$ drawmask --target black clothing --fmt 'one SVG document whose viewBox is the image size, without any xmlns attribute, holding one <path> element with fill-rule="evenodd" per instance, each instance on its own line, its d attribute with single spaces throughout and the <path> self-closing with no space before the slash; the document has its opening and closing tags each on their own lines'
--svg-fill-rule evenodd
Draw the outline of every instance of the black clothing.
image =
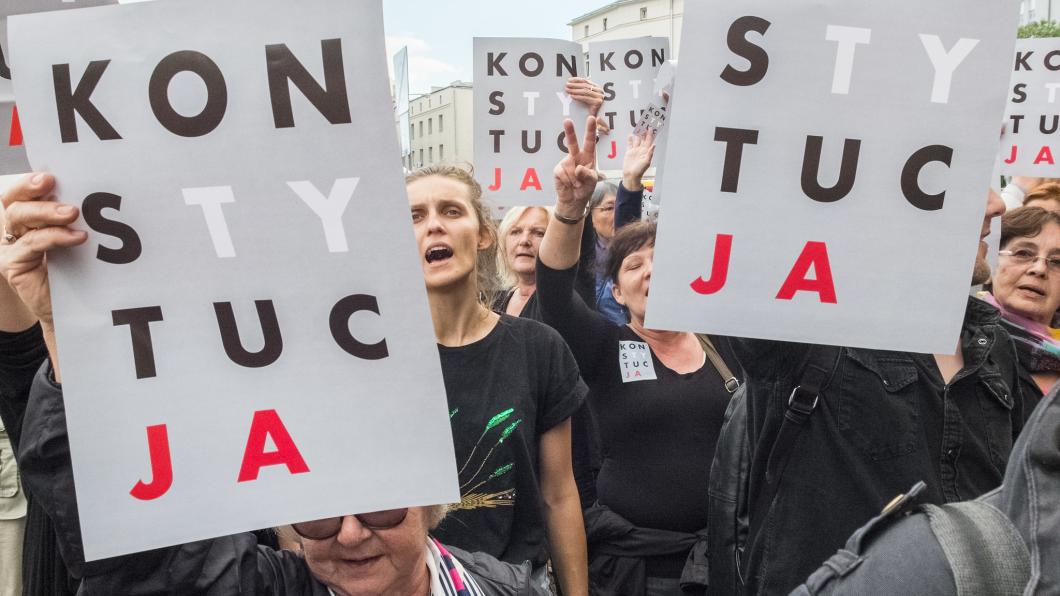
<svg viewBox="0 0 1060 596">
<path fill-rule="evenodd" d="M 542 317 L 538 301 L 537 292 L 535 291 L 524 305 L 517 317 L 542 322 Z M 518 288 L 502 293 L 494 303 L 492 309 L 499 314 L 505 314 L 512 297 Z"/>
<path fill-rule="evenodd" d="M 88 563 L 84 563 L 61 388 L 48 379 L 51 367 L 45 364 L 34 380 L 30 406 L 25 413 L 25 439 L 19 453 L 23 479 L 29 489 L 40 495 L 46 513 L 56 521 L 60 543 L 67 561 L 76 574 L 83 577 L 80 595 L 87 596 L 182 594 L 199 594 L 213 596 L 248 595 L 301 596 L 329 596 L 329 589 L 314 579 L 304 559 L 291 551 L 278 551 L 258 545 L 253 533 L 245 533 Z M 503 564 L 477 553 L 472 555 L 457 549 L 449 549 L 479 583 L 487 596 L 533 596 L 541 594 L 529 584 L 529 564 L 519 567 Z"/>
<path fill-rule="evenodd" d="M 540 436 L 570 417 L 582 404 L 586 390 L 572 355 L 555 330 L 535 321 L 503 315 L 487 337 L 464 347 L 439 347 L 444 381 L 448 395 L 462 499 L 434 534 L 440 541 L 474 552 L 485 552 L 501 560 L 517 564 L 529 559 L 536 567 L 547 561 L 547 535 L 538 475 L 538 451 Z"/>
<path fill-rule="evenodd" d="M 716 441 L 730 396 L 720 375 L 708 361 L 694 373 L 679 374 L 664 366 L 650 351 L 646 343 L 627 326 L 613 326 L 572 294 L 575 270 L 557 271 L 537 262 L 538 292 L 546 323 L 557 329 L 571 347 L 586 383 L 590 386 L 590 405 L 600 433 L 603 461 L 596 483 L 596 499 L 635 526 L 692 534 L 707 526 L 707 484 Z M 663 561 L 649 561 L 648 575 L 676 578 L 683 566 L 686 552 Z M 735 363 L 722 338 L 711 338 L 724 357 Z"/>
<path fill-rule="evenodd" d="M 33 377 L 47 356 L 40 325 L 36 325 L 20 333 L 0 333 L 0 415 L 9 434 L 14 450 L 18 452 L 22 435 L 22 422 Z M 31 492 L 26 489 L 27 511 L 22 560 L 23 594 L 30 596 L 71 596 L 76 593 L 79 582 L 69 574 L 60 554 L 55 533 L 55 527 Z"/>
<path fill-rule="evenodd" d="M 642 216 L 644 189 L 637 191 L 629 191 L 620 181 L 618 188 L 615 205 L 615 221 L 616 229 L 627 223 L 635 222 L 640 220 Z"/>
<path fill-rule="evenodd" d="M 749 594 L 785 593 L 796 587 L 856 529 L 895 496 L 922 479 L 928 484 L 923 500 L 936 504 L 975 498 L 1000 484 L 1008 455 L 1025 419 L 1024 400 L 1018 384 L 1015 352 L 1008 334 L 1000 327 L 998 311 L 973 297 L 969 302 L 961 336 L 964 367 L 947 386 L 930 356 L 888 351 L 842 348 L 835 374 L 797 440 L 779 482 L 779 492 L 764 516 L 751 511 L 748 551 L 743 566 Z M 758 438 L 772 436 L 783 418 L 794 383 L 794 371 L 804 359 L 807 345 L 734 338 L 731 343 L 746 373 L 749 443 L 751 447 L 750 502 L 755 503 L 756 488 L 770 484 L 764 479 L 772 445 Z"/>
<path fill-rule="evenodd" d="M 597 504 L 584 511 L 587 539 L 596 545 L 589 569 L 591 591 L 594 596 L 626 596 L 643 593 L 648 575 L 646 561 L 659 558 L 668 559 L 687 555 L 684 572 L 679 575 L 686 594 L 702 594 L 707 582 L 706 533 L 687 533 L 637 527 L 603 505 Z"/>
</svg>

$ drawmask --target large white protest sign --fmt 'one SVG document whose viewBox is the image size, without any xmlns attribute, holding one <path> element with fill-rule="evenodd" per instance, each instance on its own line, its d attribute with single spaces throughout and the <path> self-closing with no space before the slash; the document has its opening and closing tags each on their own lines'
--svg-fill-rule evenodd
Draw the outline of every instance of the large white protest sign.
<svg viewBox="0 0 1060 596">
<path fill-rule="evenodd" d="M 752 0 L 738 3 L 689 3 L 686 7 L 680 74 L 676 83 L 666 157 L 665 189 L 646 323 L 650 327 L 737 336 L 950 354 L 957 345 L 994 162 L 1016 29 L 1017 7 L 1012 3 L 903 0 L 885 3 L 854 3 L 838 0 L 777 2 Z"/>
<path fill-rule="evenodd" d="M 403 184 L 388 85 L 380 0 L 292 2 L 286 0 L 187 0 L 136 4 L 11 18 L 16 86 L 32 165 L 56 172 L 61 199 L 80 204 L 90 239 L 85 247 L 48 255 L 74 470 L 86 557 L 94 559 L 246 530 L 346 514 L 460 500 L 442 378 Z"/>
<path fill-rule="evenodd" d="M 651 106 L 653 112 L 665 114 L 667 98 L 656 92 L 656 75 L 669 58 L 669 42 L 667 38 L 643 37 L 631 39 L 589 43 L 589 78 L 603 89 L 605 101 L 598 116 L 605 120 L 610 128 L 610 134 L 602 136 L 598 148 L 597 168 L 604 171 L 621 170 L 628 136 L 634 131 L 641 119 L 642 114 Z"/>
<path fill-rule="evenodd" d="M 549 205 L 554 203 L 552 170 L 565 155 L 563 124 L 565 118 L 572 118 L 580 131 L 589 112 L 584 105 L 572 99 L 563 89 L 569 77 L 584 76 L 585 67 L 580 44 L 550 39 L 498 38 L 474 38 L 474 153 L 476 177 L 487 191 L 491 202 L 498 206 Z"/>
<path fill-rule="evenodd" d="M 15 105 L 11 82 L 10 54 L 7 38 L 8 33 L 7 20 L 11 15 L 115 4 L 117 0 L 4 0 L 0 5 L 0 174 L 20 173 L 29 171 L 17 109 Z"/>
<path fill-rule="evenodd" d="M 1060 167 L 1056 164 L 1060 156 L 1060 38 L 1020 39 L 1016 44 L 1014 65 L 1011 76 L 1009 99 L 1001 145 L 1002 173 L 1010 175 L 1055 178 L 1060 177 Z"/>
</svg>

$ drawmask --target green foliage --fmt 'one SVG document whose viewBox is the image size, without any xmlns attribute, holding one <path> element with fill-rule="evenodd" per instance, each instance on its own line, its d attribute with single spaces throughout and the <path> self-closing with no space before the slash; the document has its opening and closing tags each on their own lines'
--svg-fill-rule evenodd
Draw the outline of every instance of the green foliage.
<svg viewBox="0 0 1060 596">
<path fill-rule="evenodd" d="M 1055 21 L 1037 21 L 1039 22 L 1030 23 L 1019 28 L 1018 38 L 1039 38 L 1060 37 L 1060 25 Z"/>
</svg>

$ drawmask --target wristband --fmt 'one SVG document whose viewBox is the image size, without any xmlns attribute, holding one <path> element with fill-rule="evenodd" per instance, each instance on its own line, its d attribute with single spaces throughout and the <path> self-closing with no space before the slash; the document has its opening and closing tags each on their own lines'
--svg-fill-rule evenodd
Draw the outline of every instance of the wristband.
<svg viewBox="0 0 1060 596">
<path fill-rule="evenodd" d="M 575 225 L 581 222 L 586 216 L 588 209 L 586 209 L 579 217 L 575 218 L 571 218 L 560 215 L 559 212 L 554 210 L 553 213 L 554 217 L 560 222 L 567 225 Z"/>
</svg>

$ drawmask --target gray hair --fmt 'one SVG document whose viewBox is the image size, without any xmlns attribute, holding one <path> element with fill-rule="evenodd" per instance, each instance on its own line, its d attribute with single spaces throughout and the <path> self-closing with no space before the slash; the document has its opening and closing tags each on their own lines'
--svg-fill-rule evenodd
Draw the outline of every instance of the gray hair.
<svg viewBox="0 0 1060 596">
<path fill-rule="evenodd" d="M 518 281 L 508 262 L 508 256 L 506 237 L 516 222 L 529 210 L 538 209 L 544 210 L 548 221 L 550 222 L 554 208 L 550 206 L 519 206 L 509 209 L 500 224 L 498 230 L 497 270 L 503 283 L 501 289 L 508 290 L 515 286 Z"/>
<path fill-rule="evenodd" d="M 599 206 L 603 201 L 606 196 L 613 196 L 617 198 L 618 188 L 615 183 L 608 181 L 601 181 L 596 186 L 588 205 L 589 209 L 593 209 Z"/>
</svg>

